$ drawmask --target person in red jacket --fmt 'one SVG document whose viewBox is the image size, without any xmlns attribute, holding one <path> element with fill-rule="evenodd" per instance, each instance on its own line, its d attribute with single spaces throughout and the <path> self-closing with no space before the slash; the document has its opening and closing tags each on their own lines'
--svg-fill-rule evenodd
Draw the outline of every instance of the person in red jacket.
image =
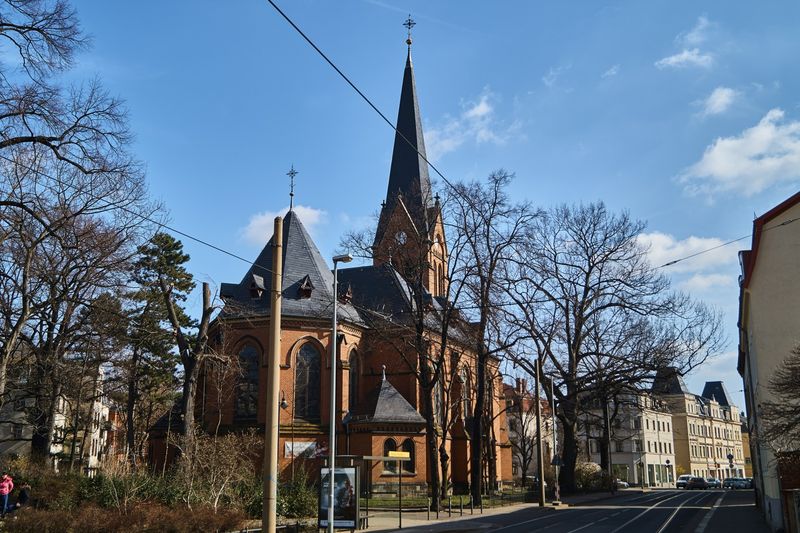
<svg viewBox="0 0 800 533">
<path fill-rule="evenodd" d="M 4 517 L 7 511 L 8 505 L 9 495 L 13 489 L 14 486 L 12 477 L 6 472 L 3 472 L 0 478 L 0 504 L 2 505 L 2 509 L 0 512 L 0 516 Z"/>
</svg>

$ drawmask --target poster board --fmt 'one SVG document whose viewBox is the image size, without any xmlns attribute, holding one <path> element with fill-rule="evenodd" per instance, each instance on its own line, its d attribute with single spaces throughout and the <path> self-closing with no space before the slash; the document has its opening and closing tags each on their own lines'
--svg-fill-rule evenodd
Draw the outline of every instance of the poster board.
<svg viewBox="0 0 800 533">
<path fill-rule="evenodd" d="M 334 528 L 358 529 L 359 519 L 359 484 L 358 467 L 336 467 L 334 475 Z M 320 474 L 318 508 L 318 526 L 325 529 L 328 525 L 328 509 L 330 490 L 329 480 L 330 476 L 330 469 L 326 467 L 320 467 Z"/>
</svg>

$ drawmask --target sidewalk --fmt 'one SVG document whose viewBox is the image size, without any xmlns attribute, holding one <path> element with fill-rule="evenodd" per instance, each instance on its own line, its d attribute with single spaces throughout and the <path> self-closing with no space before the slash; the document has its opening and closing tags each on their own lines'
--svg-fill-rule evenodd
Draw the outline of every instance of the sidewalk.
<svg viewBox="0 0 800 533">
<path fill-rule="evenodd" d="M 398 513 L 389 511 L 370 512 L 368 531 L 380 532 L 397 531 L 403 531 L 413 528 L 415 532 L 430 532 L 458 530 L 463 531 L 461 522 L 465 520 L 473 520 L 481 522 L 484 517 L 485 523 L 470 523 L 469 531 L 477 531 L 488 530 L 493 527 L 490 517 L 493 515 L 504 514 L 523 509 L 538 508 L 538 503 L 519 503 L 501 507 L 485 508 L 482 515 L 479 509 L 475 509 L 474 514 L 470 514 L 469 509 L 464 509 L 463 517 L 456 509 L 450 518 L 447 512 L 440 512 L 440 519 L 435 519 L 435 513 L 431 513 L 431 519 L 428 520 L 426 512 L 404 512 L 402 519 L 403 530 L 399 530 Z M 562 498 L 562 504 L 559 508 L 548 504 L 544 509 L 554 512 L 569 506 L 598 501 L 611 500 L 635 493 L 640 493 L 641 489 L 624 489 L 619 491 L 613 496 L 607 492 L 580 494 Z"/>
</svg>

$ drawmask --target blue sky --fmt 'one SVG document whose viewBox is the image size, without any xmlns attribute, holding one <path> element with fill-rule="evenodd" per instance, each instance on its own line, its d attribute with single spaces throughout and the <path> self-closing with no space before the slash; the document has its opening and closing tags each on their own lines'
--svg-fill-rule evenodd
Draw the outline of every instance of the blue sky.
<svg viewBox="0 0 800 533">
<path fill-rule="evenodd" d="M 352 0 L 339 2 L 284 0 L 279 4 L 392 120 L 396 115 L 406 50 L 403 21 L 409 12 L 415 19 L 413 57 L 429 155 L 450 180 L 481 178 L 499 167 L 515 172 L 514 194 L 541 206 L 599 200 L 649 222 L 644 236 L 657 265 L 751 233 L 752 219 L 795 192 L 800 174 L 800 79 L 796 65 L 800 4 L 786 1 L 526 2 Z M 137 155 L 146 163 L 152 193 L 169 207 L 172 225 L 252 259 L 269 236 L 272 217 L 288 205 L 288 168 L 297 167 L 296 204 L 326 258 L 331 256 L 344 230 L 369 225 L 385 193 L 394 134 L 264 1 L 74 2 L 85 30 L 93 37 L 94 47 L 82 55 L 71 78 L 100 77 L 111 92 L 127 100 Z M 724 310 L 728 349 L 687 379 L 698 394 L 705 380 L 723 380 L 742 406 L 741 381 L 735 371 L 738 250 L 750 244 L 748 239 L 667 269 L 677 287 Z M 215 284 L 239 280 L 247 265 L 188 241 L 194 275 Z"/>
</svg>

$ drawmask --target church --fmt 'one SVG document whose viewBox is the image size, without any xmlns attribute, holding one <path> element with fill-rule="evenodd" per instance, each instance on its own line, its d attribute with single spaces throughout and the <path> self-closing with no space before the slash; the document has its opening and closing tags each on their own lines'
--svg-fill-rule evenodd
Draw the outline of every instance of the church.
<svg viewBox="0 0 800 533">
<path fill-rule="evenodd" d="M 327 454 L 329 423 L 337 424 L 337 456 L 385 456 L 392 450 L 408 451 L 411 458 L 398 466 L 396 462 L 364 463 L 361 486 L 391 489 L 401 475 L 404 488 L 420 494 L 427 492 L 431 468 L 440 468 L 440 464 L 429 464 L 426 448 L 425 396 L 419 381 L 419 354 L 403 338 L 412 330 L 416 307 L 423 301 L 426 316 L 424 335 L 433 348 L 441 337 L 436 317 L 447 297 L 448 254 L 439 198 L 432 195 L 411 55 L 411 40 L 409 36 L 388 185 L 372 247 L 373 265 L 339 269 L 339 294 L 333 295 L 333 273 L 295 211 L 290 208 L 283 221 L 279 467 L 284 474 L 296 468 L 292 461 L 322 464 L 318 458 Z M 239 361 L 233 376 L 221 377 L 205 369 L 201 377 L 198 402 L 203 428 L 223 432 L 264 427 L 273 240 L 269 241 L 239 283 L 221 283 L 220 296 L 225 306 L 213 325 L 217 344 Z M 469 429 L 473 414 L 475 369 L 475 345 L 467 324 L 449 336 L 441 383 L 433 391 L 434 430 L 445 441 L 450 463 L 447 484 L 457 492 L 466 492 L 470 477 Z M 511 455 L 504 412 L 503 388 L 497 361 L 491 361 L 489 375 L 484 480 L 485 487 L 512 480 Z M 337 362 L 330 361 L 332 301 L 338 297 Z M 337 371 L 336 420 L 329 420 L 330 371 Z"/>
</svg>

